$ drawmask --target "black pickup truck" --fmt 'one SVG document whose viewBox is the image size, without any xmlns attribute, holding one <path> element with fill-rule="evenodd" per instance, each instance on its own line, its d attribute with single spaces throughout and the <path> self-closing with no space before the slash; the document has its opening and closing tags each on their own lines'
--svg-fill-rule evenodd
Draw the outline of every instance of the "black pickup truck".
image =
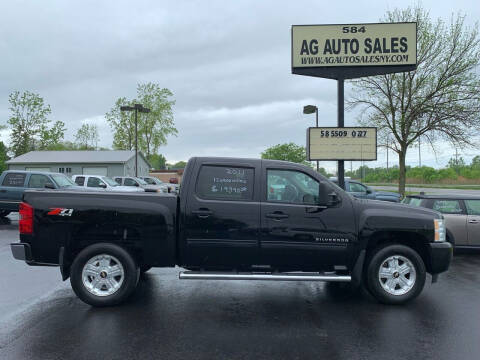
<svg viewBox="0 0 480 360">
<path fill-rule="evenodd" d="M 126 299 L 136 288 L 141 272 L 153 267 L 183 267 L 179 279 L 329 281 L 350 282 L 354 285 L 364 284 L 373 296 L 383 303 L 396 304 L 403 303 L 417 296 L 423 289 L 427 271 L 435 281 L 438 274 L 448 269 L 452 254 L 451 245 L 445 241 L 445 230 L 442 215 L 432 210 L 353 197 L 310 168 L 297 164 L 272 160 L 217 158 L 192 158 L 187 165 L 179 195 L 139 193 L 84 193 L 50 190 L 30 190 L 25 192 L 20 208 L 20 242 L 11 244 L 12 256 L 31 265 L 58 265 L 64 280 L 70 277 L 72 288 L 80 299 L 94 306 L 115 305 Z"/>
</svg>

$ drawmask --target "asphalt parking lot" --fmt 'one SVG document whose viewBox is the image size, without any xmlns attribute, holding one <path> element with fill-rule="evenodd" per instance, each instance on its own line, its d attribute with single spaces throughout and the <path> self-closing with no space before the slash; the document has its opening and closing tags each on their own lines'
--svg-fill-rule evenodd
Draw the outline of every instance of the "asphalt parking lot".
<svg viewBox="0 0 480 360">
<path fill-rule="evenodd" d="M 427 284 L 422 294 L 413 302 L 404 306 L 383 306 L 362 291 L 353 292 L 324 284 L 302 282 L 178 281 L 178 269 L 154 269 L 145 276 L 133 297 L 123 306 L 102 309 L 92 308 L 76 298 L 67 282 L 62 282 L 57 268 L 31 267 L 12 259 L 8 243 L 18 238 L 17 223 L 14 216 L 0 224 L 0 359 L 274 359 L 480 359 L 480 253 L 456 254 L 450 271 L 440 276 L 438 284 Z"/>
</svg>

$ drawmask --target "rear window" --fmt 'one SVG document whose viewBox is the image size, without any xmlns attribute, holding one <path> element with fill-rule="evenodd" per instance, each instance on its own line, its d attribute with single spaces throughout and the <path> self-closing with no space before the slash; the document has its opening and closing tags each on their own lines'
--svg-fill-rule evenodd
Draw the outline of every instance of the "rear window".
<svg viewBox="0 0 480 360">
<path fill-rule="evenodd" d="M 24 173 L 8 173 L 5 177 L 2 184 L 4 186 L 19 187 L 23 187 L 25 182 L 26 174 Z"/>
<path fill-rule="evenodd" d="M 433 204 L 432 209 L 438 211 L 442 213 L 455 214 L 461 214 L 463 211 L 461 207 L 460 202 L 459 200 L 434 200 Z"/>
<path fill-rule="evenodd" d="M 254 188 L 254 168 L 219 166 L 202 165 L 197 181 L 196 192 L 198 196 L 204 199 L 235 200 L 252 200 Z"/>
</svg>

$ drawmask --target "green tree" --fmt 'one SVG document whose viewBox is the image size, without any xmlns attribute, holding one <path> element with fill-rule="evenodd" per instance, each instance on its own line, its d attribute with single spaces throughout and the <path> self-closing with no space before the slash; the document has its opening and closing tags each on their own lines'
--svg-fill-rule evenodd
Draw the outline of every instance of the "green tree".
<svg viewBox="0 0 480 360">
<path fill-rule="evenodd" d="M 58 120 L 53 126 L 49 128 L 51 121 L 48 117 L 51 112 L 50 105 L 44 103 L 44 99 L 37 94 L 27 91 L 22 93 L 16 91 L 10 94 L 9 99 L 11 115 L 8 122 L 11 132 L 10 138 L 11 150 L 15 157 L 32 150 L 43 149 L 63 139 L 65 130 L 65 124 Z"/>
<path fill-rule="evenodd" d="M 185 168 L 187 163 L 184 161 L 179 161 L 173 164 L 168 164 L 168 168 L 171 169 L 181 169 Z"/>
<path fill-rule="evenodd" d="M 79 149 L 83 150 L 92 149 L 96 149 L 98 144 L 99 138 L 98 127 L 94 124 L 83 124 L 77 131 L 75 138 L 76 143 Z"/>
<path fill-rule="evenodd" d="M 129 101 L 124 97 L 123 97 L 116 100 L 114 107 L 105 115 L 106 119 L 114 133 L 113 146 L 114 149 L 123 150 L 134 150 L 135 146 L 135 123 L 133 111 L 125 112 L 120 110 L 120 106 L 134 106 L 134 101 Z"/>
<path fill-rule="evenodd" d="M 479 170 L 480 170 L 480 155 L 476 155 L 472 160 L 470 165 L 472 169 Z"/>
<path fill-rule="evenodd" d="M 158 170 L 161 169 L 165 169 L 166 165 L 166 158 L 161 154 L 153 154 L 149 156 L 148 155 L 147 159 L 150 164 L 153 168 Z"/>
<path fill-rule="evenodd" d="M 125 97 L 117 99 L 113 108 L 106 114 L 106 118 L 114 133 L 114 138 L 113 147 L 116 149 L 133 150 L 135 146 L 135 126 L 134 111 L 124 112 L 120 111 L 120 107 L 126 105 L 132 106 L 136 103 L 140 103 L 145 107 L 150 109 L 150 114 L 138 113 L 138 148 L 148 157 L 157 152 L 160 146 L 167 144 L 167 139 L 171 134 L 176 136 L 178 132 L 174 125 L 173 108 L 175 101 L 170 99 L 173 95 L 171 91 L 165 88 L 161 88 L 158 84 L 150 83 L 146 83 L 137 85 L 137 98 L 129 101 Z"/>
<path fill-rule="evenodd" d="M 456 158 L 457 157 L 452 157 L 448 162 L 448 167 L 454 169 L 457 174 L 459 174 L 461 169 L 465 167 L 465 162 L 463 158 L 462 157 Z"/>
<path fill-rule="evenodd" d="M 65 124 L 61 121 L 56 121 L 53 126 L 49 129 L 45 127 L 41 131 L 40 139 L 38 149 L 41 150 L 46 150 L 56 146 L 61 143 L 64 137 L 64 134 L 66 130 Z"/>
<path fill-rule="evenodd" d="M 7 162 L 10 158 L 8 156 L 8 149 L 3 142 L 0 141 L 0 172 L 2 172 L 7 169 L 7 167 L 6 160 Z"/>
<path fill-rule="evenodd" d="M 150 109 L 150 113 L 142 115 L 142 120 L 139 124 L 139 145 L 148 158 L 151 153 L 156 153 L 160 146 L 167 144 L 167 138 L 170 134 L 176 136 L 178 132 L 174 125 L 173 108 L 175 101 L 170 99 L 173 95 L 170 89 L 162 88 L 157 84 L 149 82 L 150 83 L 140 84 L 137 87 L 137 97 L 139 102 L 145 107 Z"/>
<path fill-rule="evenodd" d="M 349 103 L 353 106 L 360 106 L 363 111 L 360 121 L 363 125 L 378 127 L 379 145 L 390 148 L 398 154 L 399 162 L 399 192 L 404 195 L 406 178 L 406 155 L 409 148 L 421 139 L 433 147 L 435 142 L 439 139 L 447 140 L 461 147 L 473 145 L 474 134 L 480 129 L 478 118 L 480 110 L 480 77 L 476 69 L 480 61 L 480 44 L 477 25 L 472 29 L 465 25 L 464 16 L 456 15 L 447 26 L 442 20 L 431 21 L 428 13 L 420 7 L 389 11 L 384 18 L 384 22 L 397 22 L 416 21 L 418 29 L 417 60 L 417 67 L 415 71 L 362 78 L 354 81 L 354 95 Z"/>
<path fill-rule="evenodd" d="M 306 151 L 305 147 L 291 142 L 292 143 L 278 144 L 267 149 L 261 153 L 261 159 L 268 159 L 281 160 L 299 163 L 311 166 L 310 162 L 306 161 Z"/>
</svg>

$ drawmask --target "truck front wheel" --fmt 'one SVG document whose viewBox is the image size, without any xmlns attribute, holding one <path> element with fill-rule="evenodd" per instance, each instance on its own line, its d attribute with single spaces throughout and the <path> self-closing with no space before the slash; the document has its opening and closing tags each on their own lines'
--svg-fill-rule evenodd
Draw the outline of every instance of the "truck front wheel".
<svg viewBox="0 0 480 360">
<path fill-rule="evenodd" d="M 426 272 L 424 262 L 417 252 L 411 248 L 403 245 L 394 244 L 381 247 L 373 253 L 367 266 L 367 284 L 368 288 L 374 297 L 379 301 L 386 304 L 401 304 L 411 300 L 418 296 L 422 290 L 424 286 L 426 278 Z"/>
<path fill-rule="evenodd" d="M 126 250 L 119 246 L 107 243 L 98 243 L 90 246 L 84 249 L 76 256 L 71 267 L 71 285 L 76 295 L 83 301 L 88 304 L 96 307 L 117 305 L 127 299 L 136 288 L 139 276 L 139 268 L 132 257 Z"/>
</svg>

